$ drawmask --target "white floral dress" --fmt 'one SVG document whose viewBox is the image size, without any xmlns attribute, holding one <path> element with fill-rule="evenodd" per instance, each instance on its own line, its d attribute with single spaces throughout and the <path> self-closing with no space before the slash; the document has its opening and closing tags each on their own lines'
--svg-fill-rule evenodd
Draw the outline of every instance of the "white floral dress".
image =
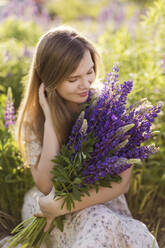
<svg viewBox="0 0 165 248">
<path fill-rule="evenodd" d="M 124 195 L 120 195 L 119 197 L 103 204 L 97 204 L 73 213 L 66 214 L 66 220 L 64 224 L 64 230 L 62 233 L 56 226 L 50 234 L 52 248 L 158 248 L 158 244 L 152 234 L 150 233 L 145 224 L 133 218 L 130 212 Z M 36 186 L 26 193 L 22 210 L 22 220 L 32 216 L 35 213 L 39 211 L 39 206 L 36 199 L 43 194 L 36 189 Z M 29 155 L 29 163 L 32 167 L 35 164 L 42 149 L 40 144 L 36 143 L 34 139 L 27 148 L 27 152 Z M 8 247 L 7 240 L 10 237 L 8 237 L 0 242 L 0 247 L 4 248 Z M 47 247 L 43 243 L 42 248 Z"/>
</svg>

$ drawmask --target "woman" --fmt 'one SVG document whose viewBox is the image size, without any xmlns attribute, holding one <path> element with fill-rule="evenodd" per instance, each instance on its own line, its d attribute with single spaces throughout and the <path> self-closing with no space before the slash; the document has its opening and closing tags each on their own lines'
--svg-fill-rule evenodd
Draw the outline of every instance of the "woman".
<svg viewBox="0 0 165 248">
<path fill-rule="evenodd" d="M 92 90 L 93 94 L 97 94 L 93 84 L 98 76 L 98 71 L 100 60 L 99 55 L 91 42 L 75 30 L 66 26 L 61 26 L 48 32 L 43 35 L 38 43 L 33 60 L 29 77 L 29 83 L 25 91 L 25 95 L 20 106 L 17 123 L 18 127 L 18 144 L 22 152 L 25 161 L 30 167 L 34 181 L 39 191 L 35 188 L 26 194 L 22 213 L 23 219 L 30 217 L 34 214 L 37 216 L 45 216 L 47 220 L 47 224 L 44 231 L 47 231 L 53 219 L 58 216 L 65 214 L 66 218 L 63 233 L 55 227 L 51 233 L 50 237 L 52 242 L 51 247 L 66 248 L 100 248 L 104 247 L 123 248 L 147 248 L 158 247 L 158 244 L 145 225 L 140 221 L 133 219 L 127 205 L 124 195 L 128 190 L 131 173 L 131 168 L 121 173 L 122 181 L 120 184 L 113 182 L 111 188 L 100 187 L 98 194 L 94 189 L 90 190 L 90 196 L 84 196 L 81 202 L 75 202 L 75 208 L 69 212 L 65 207 L 61 210 L 62 199 L 58 201 L 53 200 L 54 192 L 51 180 L 52 176 L 50 172 L 53 166 L 51 160 L 59 152 L 61 145 L 67 142 L 67 139 L 72 126 L 81 109 L 81 105 L 87 101 L 89 90 Z M 37 197 L 43 195 L 39 199 L 39 207 L 37 201 Z M 24 139 L 25 151 L 23 148 L 23 141 Z"/>
</svg>

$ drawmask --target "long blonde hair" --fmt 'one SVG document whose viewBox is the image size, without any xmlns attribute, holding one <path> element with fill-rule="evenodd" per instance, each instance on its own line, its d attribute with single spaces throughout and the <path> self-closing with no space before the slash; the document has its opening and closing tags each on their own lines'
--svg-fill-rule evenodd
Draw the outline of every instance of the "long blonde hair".
<svg viewBox="0 0 165 248">
<path fill-rule="evenodd" d="M 23 156 L 26 166 L 26 155 L 22 145 L 24 141 L 25 147 L 31 134 L 30 132 L 33 131 L 37 138 L 39 143 L 42 145 L 44 129 L 44 124 L 45 118 L 39 102 L 38 92 L 40 84 L 43 82 L 47 90 L 48 96 L 48 102 L 51 112 L 54 127 L 60 146 L 66 142 L 73 123 L 73 118 L 62 97 L 57 92 L 55 89 L 57 85 L 64 81 L 72 73 L 73 73 L 78 66 L 86 50 L 89 50 L 92 59 L 94 63 L 94 71 L 97 79 L 99 72 L 99 66 L 102 62 L 99 54 L 92 43 L 88 39 L 71 27 L 64 25 L 50 30 L 40 38 L 35 50 L 29 73 L 28 83 L 24 90 L 23 97 L 18 110 L 18 114 L 16 126 L 16 138 L 18 146 Z M 24 140 L 22 135 L 24 131 Z"/>
</svg>

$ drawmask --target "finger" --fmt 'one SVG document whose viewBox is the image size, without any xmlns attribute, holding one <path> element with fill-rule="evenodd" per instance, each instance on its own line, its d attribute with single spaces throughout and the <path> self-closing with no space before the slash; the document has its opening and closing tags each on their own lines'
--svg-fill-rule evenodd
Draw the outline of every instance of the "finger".
<svg viewBox="0 0 165 248">
<path fill-rule="evenodd" d="M 44 83 L 42 82 L 40 85 L 41 89 L 42 88 L 44 87 Z"/>
<path fill-rule="evenodd" d="M 43 86 L 43 83 L 41 83 L 39 87 L 40 92 Z"/>
<path fill-rule="evenodd" d="M 41 85 L 42 92 L 43 91 L 45 90 L 45 86 L 43 82 Z"/>
<path fill-rule="evenodd" d="M 52 193 L 54 197 L 55 194 L 55 189 L 53 185 L 51 192 L 51 195 Z"/>
<path fill-rule="evenodd" d="M 41 90 L 43 93 L 44 89 L 44 83 L 42 83 L 41 86 Z"/>
<path fill-rule="evenodd" d="M 34 216 L 37 217 L 44 217 L 43 213 L 41 212 L 37 212 L 39 213 L 35 213 Z"/>
<path fill-rule="evenodd" d="M 40 207 L 41 207 L 42 204 L 44 204 L 46 199 L 47 199 L 46 196 L 40 196 L 37 200 Z M 40 210 L 42 211 L 41 208 Z"/>
<path fill-rule="evenodd" d="M 47 232 L 49 229 L 51 225 L 52 221 L 51 219 L 47 219 L 47 221 L 46 225 L 44 229 L 44 232 Z"/>
<path fill-rule="evenodd" d="M 39 92 L 42 93 L 44 89 L 44 83 L 41 83 L 39 87 Z"/>
<path fill-rule="evenodd" d="M 47 98 L 47 94 L 44 83 L 42 83 L 40 87 L 40 89 L 39 94 L 46 99 Z"/>
</svg>

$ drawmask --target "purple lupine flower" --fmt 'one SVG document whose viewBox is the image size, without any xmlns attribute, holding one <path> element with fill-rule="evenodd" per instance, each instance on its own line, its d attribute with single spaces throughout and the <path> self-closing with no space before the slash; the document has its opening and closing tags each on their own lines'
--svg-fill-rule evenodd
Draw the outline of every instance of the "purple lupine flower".
<svg viewBox="0 0 165 248">
<path fill-rule="evenodd" d="M 119 70 L 117 65 L 114 65 L 112 72 L 107 74 L 106 81 L 104 82 L 104 86 L 101 92 L 97 97 L 93 97 L 91 93 L 87 101 L 87 106 L 80 115 L 72 129 L 69 139 L 69 145 L 72 145 L 77 153 L 81 151 L 82 143 L 83 139 L 86 143 L 88 139 L 88 135 L 92 133 L 93 137 L 98 137 L 93 147 L 90 158 L 83 160 L 82 175 L 85 176 L 84 183 L 88 184 L 92 184 L 101 179 L 106 178 L 107 175 L 111 175 L 119 174 L 128 168 L 134 163 L 138 163 L 158 151 L 157 147 L 151 146 L 144 146 L 140 147 L 141 143 L 150 138 L 152 134 L 151 129 L 152 123 L 162 107 L 160 103 L 154 106 L 145 98 L 126 108 L 126 104 L 128 95 L 131 91 L 133 86 L 133 82 L 129 80 L 124 82 L 123 84 L 119 84 L 118 79 L 118 74 Z M 83 123 L 85 123 L 85 131 L 82 132 Z"/>
<path fill-rule="evenodd" d="M 135 132 L 135 128 L 137 129 L 137 124 L 138 122 L 139 121 L 134 118 L 132 121 L 135 125 L 135 126 L 134 130 L 132 127 L 132 131 L 127 133 L 128 134 L 132 134 L 133 138 L 129 140 L 133 141 L 131 142 L 127 140 L 127 145 L 126 145 L 128 152 L 133 145 L 134 144 L 134 155 L 132 152 L 132 156 L 128 157 L 131 158 L 138 158 L 138 155 L 139 155 L 140 160 L 142 158 L 142 154 L 139 154 L 137 152 L 135 148 L 137 147 L 135 145 L 140 145 L 141 142 L 149 138 L 151 133 L 150 132 L 151 123 L 150 122 L 146 122 L 145 131 L 149 132 L 144 134 L 146 135 L 142 135 L 141 133 Z M 124 95 L 124 86 L 123 89 L 123 96 L 125 96 L 129 93 L 132 86 L 130 81 L 125 84 L 127 91 L 126 90 Z M 98 151 L 100 150 L 104 150 L 104 156 L 105 154 L 104 143 L 106 143 L 106 139 L 104 137 L 102 145 L 100 142 L 100 146 L 101 148 L 99 148 L 99 144 L 96 144 L 97 152 L 100 152 Z M 149 116 L 146 117 L 150 117 L 149 121 L 153 121 L 153 119 L 158 115 L 153 112 L 152 111 Z M 116 147 L 117 143 L 116 141 L 112 141 L 110 145 L 109 143 L 109 150 L 111 150 L 115 145 Z M 129 117 L 134 117 L 134 114 L 135 110 L 133 108 L 133 110 L 130 114 L 129 112 Z M 151 110 L 153 111 L 155 108 L 155 111 L 159 112 L 161 108 L 155 107 Z M 128 122 L 129 120 L 128 124 L 132 122 L 130 118 L 125 118 Z M 97 161 L 97 154 L 96 152 L 96 157 L 95 161 L 93 159 L 93 164 L 95 162 Z M 106 136 L 108 136 L 110 132 L 108 134 L 108 130 L 106 130 Z M 114 121 L 118 118 L 112 118 L 112 121 Z M 148 150 L 148 154 L 151 154 L 151 150 Z M 123 104 L 126 102 L 124 101 L 121 103 Z M 93 158 L 94 152 L 92 154 L 92 158 Z M 127 164 L 125 168 L 125 169 L 127 168 Z M 119 138 L 118 142 L 120 140 Z M 102 147 L 104 149 L 101 149 Z M 145 155 L 144 155 L 145 157 L 147 156 Z M 123 154 L 124 156 L 124 151 Z M 121 152 L 120 155 L 121 157 Z M 100 153 L 99 156 L 100 158 Z M 87 170 L 86 173 L 87 175 Z M 119 90 L 118 92 L 120 92 Z M 134 137 L 133 135 L 134 133 Z M 129 147 L 128 145 L 129 143 Z M 124 111 L 123 112 L 124 114 Z M 118 113 L 119 115 L 119 112 Z M 116 124 L 117 126 L 117 123 Z M 100 133 L 101 135 L 101 132 Z"/>
<path fill-rule="evenodd" d="M 78 140 L 81 135 L 79 131 L 82 125 L 84 118 L 85 113 L 86 112 L 82 111 L 76 121 L 72 129 L 71 135 L 69 136 L 68 141 L 68 146 L 75 145 L 76 141 Z"/>
<path fill-rule="evenodd" d="M 15 114 L 14 116 L 15 112 L 14 105 L 12 99 L 12 92 L 11 87 L 9 87 L 7 93 L 7 98 L 5 106 L 5 113 L 4 115 L 5 125 L 8 129 L 8 127 L 15 124 Z"/>
</svg>

